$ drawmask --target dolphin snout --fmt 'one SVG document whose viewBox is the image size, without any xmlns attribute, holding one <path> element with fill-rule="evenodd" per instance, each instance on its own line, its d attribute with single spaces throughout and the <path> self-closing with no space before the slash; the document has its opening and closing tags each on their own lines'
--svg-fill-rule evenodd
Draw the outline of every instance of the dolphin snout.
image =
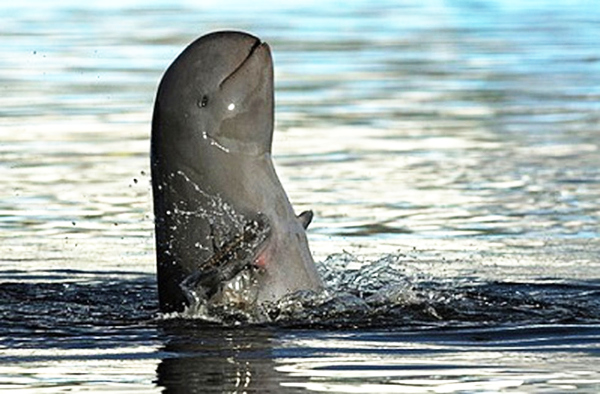
<svg viewBox="0 0 600 394">
<path fill-rule="evenodd" d="M 250 59 L 254 56 L 265 55 L 264 52 L 270 52 L 267 44 L 258 39 L 257 39 L 250 45 L 245 45 L 245 48 L 240 48 L 240 51 L 247 51 L 246 57 L 218 84 L 221 89 L 227 82 L 233 78 L 248 64 Z"/>
</svg>

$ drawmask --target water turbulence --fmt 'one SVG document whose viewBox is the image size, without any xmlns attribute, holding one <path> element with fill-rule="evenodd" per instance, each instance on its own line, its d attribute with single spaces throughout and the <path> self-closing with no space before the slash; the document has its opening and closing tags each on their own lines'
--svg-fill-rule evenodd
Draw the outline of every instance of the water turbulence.
<svg viewBox="0 0 600 394">
<path fill-rule="evenodd" d="M 600 282 L 545 280 L 533 282 L 478 280 L 467 283 L 461 280 L 440 278 L 411 268 L 411 261 L 402 253 L 390 254 L 370 262 L 362 261 L 347 252 L 330 256 L 317 265 L 326 286 L 325 291 L 317 292 L 308 290 L 295 292 L 277 301 L 249 307 L 247 303 L 233 302 L 209 303 L 194 290 L 202 281 L 200 272 L 187 279 L 184 286 L 192 285 L 189 291 L 195 302 L 183 312 L 164 315 L 168 318 L 194 319 L 226 325 L 263 324 L 286 327 L 359 328 L 462 327 L 488 327 L 501 325 L 572 324 L 594 323 L 600 320 Z M 248 271 L 241 271 L 226 284 L 221 291 L 243 294 L 251 279 Z"/>
<path fill-rule="evenodd" d="M 206 310 L 207 304 L 215 305 L 214 299 L 219 299 L 215 303 L 220 305 L 225 303 L 237 306 L 242 310 L 248 310 L 255 302 L 257 296 L 256 292 L 258 284 L 251 272 L 260 269 L 253 264 L 258 250 L 263 247 L 270 233 L 270 228 L 267 219 L 264 215 L 259 215 L 256 220 L 248 221 L 243 228 L 241 233 L 229 239 L 227 243 L 215 248 L 217 252 L 208 260 L 200 265 L 199 269 L 184 279 L 181 285 L 189 304 L 187 314 L 191 311 L 196 314 Z"/>
</svg>

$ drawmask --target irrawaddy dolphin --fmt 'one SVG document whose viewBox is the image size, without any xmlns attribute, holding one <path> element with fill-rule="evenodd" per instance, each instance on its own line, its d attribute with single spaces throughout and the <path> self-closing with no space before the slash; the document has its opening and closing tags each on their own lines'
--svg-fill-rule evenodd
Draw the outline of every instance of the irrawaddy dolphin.
<svg viewBox="0 0 600 394">
<path fill-rule="evenodd" d="M 181 311 L 195 301 L 256 305 L 272 301 L 299 290 L 319 290 L 322 286 L 308 246 L 305 230 L 313 217 L 310 211 L 296 215 L 276 174 L 271 157 L 274 117 L 273 67 L 269 46 L 253 36 L 242 32 L 216 32 L 199 38 L 187 47 L 166 70 L 157 92 L 152 123 L 151 150 L 151 165 L 154 206 L 159 303 L 162 312 Z"/>
</svg>

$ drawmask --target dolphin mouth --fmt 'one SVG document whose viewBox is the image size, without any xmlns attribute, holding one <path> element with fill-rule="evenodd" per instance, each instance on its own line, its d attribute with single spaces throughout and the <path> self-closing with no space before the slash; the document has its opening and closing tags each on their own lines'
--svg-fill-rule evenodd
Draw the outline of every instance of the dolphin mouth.
<svg viewBox="0 0 600 394">
<path fill-rule="evenodd" d="M 256 39 L 252 46 L 251 46 L 247 55 L 237 67 L 222 80 L 219 84 L 219 88 L 221 88 L 231 79 L 237 74 L 259 49 L 267 45 L 266 43 L 258 39 Z"/>
</svg>

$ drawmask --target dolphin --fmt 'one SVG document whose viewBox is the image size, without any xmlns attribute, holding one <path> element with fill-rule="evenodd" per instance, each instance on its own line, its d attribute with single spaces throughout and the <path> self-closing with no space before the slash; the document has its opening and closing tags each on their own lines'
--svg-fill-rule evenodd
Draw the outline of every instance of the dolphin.
<svg viewBox="0 0 600 394">
<path fill-rule="evenodd" d="M 161 313 L 179 312 L 195 302 L 216 303 L 233 303 L 243 306 L 261 305 L 279 300 L 284 296 L 300 290 L 321 290 L 322 284 L 309 249 L 305 230 L 312 218 L 311 210 L 296 215 L 275 171 L 271 156 L 274 120 L 273 64 L 269 46 L 254 36 L 242 32 L 222 31 L 203 36 L 190 44 L 166 70 L 158 87 L 153 114 L 151 140 L 151 171 L 155 224 L 158 293 Z"/>
</svg>

